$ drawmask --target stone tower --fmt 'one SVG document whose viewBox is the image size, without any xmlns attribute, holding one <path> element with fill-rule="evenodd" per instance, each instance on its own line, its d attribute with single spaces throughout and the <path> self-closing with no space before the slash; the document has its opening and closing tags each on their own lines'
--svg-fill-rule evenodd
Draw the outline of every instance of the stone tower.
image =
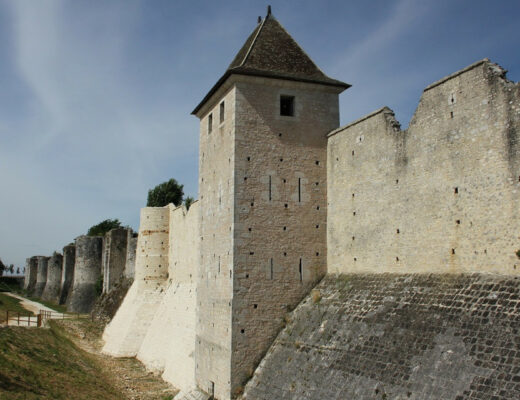
<svg viewBox="0 0 520 400">
<path fill-rule="evenodd" d="M 193 112 L 200 120 L 199 188 L 201 249 L 197 293 L 197 321 L 195 351 L 197 385 L 220 399 L 234 398 L 260 361 L 284 323 L 284 315 L 297 304 L 326 272 L 326 175 L 327 133 L 339 126 L 339 94 L 350 85 L 328 77 L 320 70 L 272 15 L 269 8 L 267 15 L 256 27 L 223 75 Z"/>
</svg>

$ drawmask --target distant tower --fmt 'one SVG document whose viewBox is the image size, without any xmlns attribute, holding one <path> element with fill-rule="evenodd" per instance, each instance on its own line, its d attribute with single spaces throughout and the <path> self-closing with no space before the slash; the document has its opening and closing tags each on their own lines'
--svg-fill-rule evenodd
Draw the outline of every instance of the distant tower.
<svg viewBox="0 0 520 400">
<path fill-rule="evenodd" d="M 269 9 L 267 17 L 260 21 L 224 74 L 193 112 L 200 120 L 199 197 L 201 204 L 201 255 L 197 303 L 196 378 L 198 386 L 221 399 L 231 398 L 252 373 L 283 325 L 283 316 L 297 304 L 326 272 L 326 157 L 327 133 L 339 126 L 339 108 L 338 95 L 350 85 L 327 77 L 313 62 L 271 14 Z"/>
</svg>

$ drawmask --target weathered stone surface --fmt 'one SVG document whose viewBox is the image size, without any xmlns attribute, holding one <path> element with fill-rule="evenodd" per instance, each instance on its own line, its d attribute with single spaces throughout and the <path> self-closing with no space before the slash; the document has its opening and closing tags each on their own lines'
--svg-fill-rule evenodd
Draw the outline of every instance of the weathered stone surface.
<svg viewBox="0 0 520 400">
<path fill-rule="evenodd" d="M 101 279 L 102 243 L 103 239 L 101 237 L 81 236 L 75 239 L 75 249 L 76 247 L 74 274 L 72 290 L 67 303 L 67 310 L 71 312 L 86 313 L 90 312 L 97 296 L 96 289 L 96 283 Z"/>
<path fill-rule="evenodd" d="M 27 258 L 26 263 L 25 275 L 24 284 L 24 289 L 29 293 L 33 292 L 36 284 L 37 278 L 38 264 L 38 260 L 36 256 L 29 258 Z"/>
<path fill-rule="evenodd" d="M 41 256 L 36 256 L 37 262 L 37 278 L 33 293 L 31 294 L 35 297 L 41 297 L 46 285 L 47 279 L 47 265 L 49 257 Z"/>
<path fill-rule="evenodd" d="M 495 275 L 468 274 L 462 275 L 349 274 L 345 275 L 328 275 L 317 287 L 321 297 L 310 296 L 290 315 L 289 323 L 279 336 L 246 388 L 244 399 L 441 399 L 445 400 L 482 399 L 520 399 L 520 355 L 518 351 L 520 340 L 520 278 Z"/>
<path fill-rule="evenodd" d="M 199 262 L 200 247 L 199 220 L 199 201 L 193 203 L 188 211 L 184 206 L 175 207 L 169 204 L 169 229 L 170 235 L 168 257 L 169 267 L 168 271 L 169 279 L 161 303 L 156 312 L 141 346 L 136 357 L 143 362 L 149 369 L 163 373 L 163 378 L 181 390 L 191 389 L 195 387 L 195 358 L 196 294 L 196 280 Z"/>
<path fill-rule="evenodd" d="M 124 273 L 127 253 L 127 242 L 129 229 L 125 228 L 116 228 L 109 231 L 104 237 L 103 252 L 103 293 L 109 293 L 114 287 L 124 277 Z"/>
<path fill-rule="evenodd" d="M 73 282 L 74 276 L 75 254 L 75 245 L 68 245 L 63 248 L 63 265 L 61 282 L 60 297 L 59 304 L 66 304 L 68 299 Z"/>
<path fill-rule="evenodd" d="M 135 274 L 135 264 L 137 244 L 138 238 L 137 239 L 138 234 L 133 232 L 132 230 L 129 230 L 127 240 L 127 251 L 126 256 L 125 269 L 124 274 L 127 279 L 133 279 Z"/>
<path fill-rule="evenodd" d="M 337 273 L 364 272 L 489 272 L 515 275 L 520 273 L 520 261 L 515 253 L 519 250 L 520 196 L 520 84 L 506 80 L 504 69 L 484 59 L 426 88 L 407 130 L 401 131 L 391 109 L 384 108 L 330 134 L 328 142 L 328 203 L 327 241 L 328 271 Z"/>
<path fill-rule="evenodd" d="M 169 222 L 169 207 L 148 207 L 141 209 L 139 234 L 137 247 L 135 279 L 118 311 L 106 328 L 103 335 L 104 344 L 103 352 L 115 356 L 136 356 L 147 333 L 150 325 L 163 298 L 168 276 Z"/>
<path fill-rule="evenodd" d="M 62 271 L 63 261 L 63 256 L 55 251 L 48 261 L 47 272 L 47 279 L 45 288 L 42 294 L 42 299 L 48 301 L 58 303 L 59 299 L 61 284 Z"/>
</svg>

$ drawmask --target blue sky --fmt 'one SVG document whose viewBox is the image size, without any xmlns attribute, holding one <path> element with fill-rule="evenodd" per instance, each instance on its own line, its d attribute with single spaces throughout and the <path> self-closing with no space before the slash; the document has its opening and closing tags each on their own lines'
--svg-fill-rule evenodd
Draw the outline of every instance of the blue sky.
<svg viewBox="0 0 520 400">
<path fill-rule="evenodd" d="M 90 226 L 107 218 L 116 218 L 137 230 L 139 222 L 139 209 L 145 205 L 148 189 L 172 177 L 184 184 L 186 194 L 197 197 L 198 120 L 189 114 L 223 72 L 256 24 L 257 16 L 265 16 L 267 3 L 249 0 L 218 2 L 201 1 L 73 0 L 0 0 L 0 257 L 6 263 L 22 266 L 25 258 L 37 254 L 49 255 L 85 232 Z M 271 1 L 273 14 L 327 75 L 354 85 L 340 97 L 342 125 L 387 104 L 393 110 L 403 126 L 407 126 L 425 86 L 486 56 L 509 70 L 508 78 L 518 82 L 520 75 L 520 1 L 401 0 L 397 1 Z"/>
</svg>

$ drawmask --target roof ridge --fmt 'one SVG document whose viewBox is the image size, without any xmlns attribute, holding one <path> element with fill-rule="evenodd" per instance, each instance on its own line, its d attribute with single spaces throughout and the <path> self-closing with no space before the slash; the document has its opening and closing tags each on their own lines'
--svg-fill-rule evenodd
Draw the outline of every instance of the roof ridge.
<svg viewBox="0 0 520 400">
<path fill-rule="evenodd" d="M 248 58 L 251 52 L 262 29 L 269 15 L 263 19 L 259 28 L 243 60 L 239 65 L 239 67 L 244 65 Z"/>
</svg>

